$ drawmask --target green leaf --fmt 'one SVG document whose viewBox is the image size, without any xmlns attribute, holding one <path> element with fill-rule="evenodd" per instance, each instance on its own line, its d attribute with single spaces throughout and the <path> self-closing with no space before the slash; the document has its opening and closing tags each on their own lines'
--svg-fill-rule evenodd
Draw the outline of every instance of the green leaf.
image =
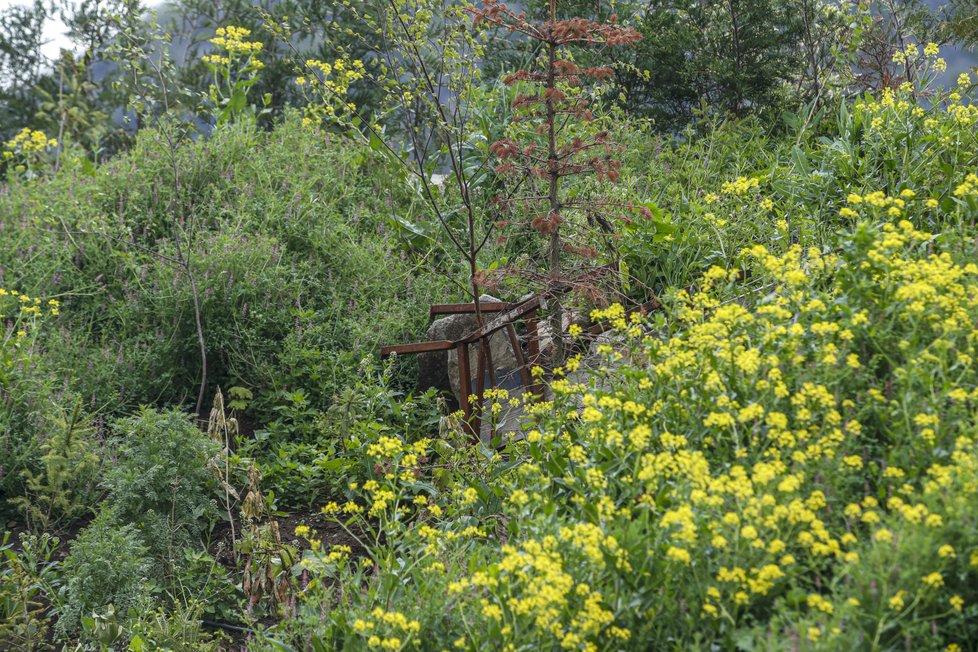
<svg viewBox="0 0 978 652">
<path fill-rule="evenodd" d="M 746 629 L 741 629 L 733 633 L 733 637 L 736 648 L 744 652 L 750 652 L 755 648 L 754 637 L 751 631 Z"/>
<path fill-rule="evenodd" d="M 678 232 L 678 226 L 664 221 L 658 220 L 654 220 L 653 223 L 658 234 L 666 234 L 664 235 L 674 234 Z"/>
<path fill-rule="evenodd" d="M 369 130 L 369 145 L 372 150 L 380 152 L 386 152 L 388 151 L 383 142 L 377 134 L 373 130 Z"/>
<path fill-rule="evenodd" d="M 425 238 L 429 237 L 424 228 L 419 225 L 399 216 L 395 215 L 393 218 L 394 223 L 403 230 L 405 230 L 418 237 Z"/>
<path fill-rule="evenodd" d="M 228 104 L 228 108 L 232 115 L 240 113 L 247 105 L 247 96 L 243 89 L 236 88 Z"/>
<path fill-rule="evenodd" d="M 797 146 L 794 146 L 791 151 L 791 157 L 796 172 L 805 176 L 810 176 L 811 170 L 805 152 Z"/>
<path fill-rule="evenodd" d="M 344 468 L 346 462 L 341 459 L 330 459 L 328 460 L 317 460 L 315 465 L 319 468 L 326 471 L 338 471 Z"/>
<path fill-rule="evenodd" d="M 624 292 L 628 292 L 630 288 L 629 267 L 626 261 L 622 259 L 623 260 L 619 260 L 618 266 L 619 278 L 623 293 Z"/>
</svg>

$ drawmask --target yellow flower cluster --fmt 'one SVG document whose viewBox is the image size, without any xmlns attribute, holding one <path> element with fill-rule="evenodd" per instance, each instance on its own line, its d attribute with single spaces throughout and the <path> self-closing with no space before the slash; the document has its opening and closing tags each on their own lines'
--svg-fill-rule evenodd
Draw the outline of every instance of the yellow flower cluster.
<svg viewBox="0 0 978 652">
<path fill-rule="evenodd" d="M 978 105 L 971 104 L 969 105 L 964 105 L 957 102 L 952 102 L 947 108 L 947 112 L 955 123 L 964 126 L 969 126 L 978 123 Z M 960 97 L 953 93 L 952 97 L 957 96 L 959 100 Z"/>
<path fill-rule="evenodd" d="M 954 189 L 953 194 L 957 198 L 974 197 L 978 198 L 978 175 L 972 173 L 967 175 L 963 182 Z"/>
<path fill-rule="evenodd" d="M 18 157 L 25 157 L 29 159 L 39 155 L 51 148 L 57 147 L 59 143 L 56 139 L 48 138 L 42 131 L 34 130 L 25 127 L 10 140 L 4 143 L 3 159 L 12 160 Z M 17 169 L 24 169 L 23 164 Z"/>
<path fill-rule="evenodd" d="M 0 381 L 4 378 L 7 370 L 23 364 L 32 355 L 35 348 L 32 344 L 33 339 L 30 335 L 38 332 L 38 326 L 45 317 L 53 317 L 60 314 L 60 304 L 58 300 L 51 299 L 45 302 L 43 299 L 0 287 Z"/>
<path fill-rule="evenodd" d="M 627 327 L 626 314 L 622 305 L 616 303 L 604 309 L 595 309 L 590 314 L 591 320 L 595 322 L 606 321 L 610 322 L 613 327 L 623 331 Z"/>
<path fill-rule="evenodd" d="M 215 37 L 208 41 L 215 46 L 231 55 L 247 54 L 256 54 L 263 49 L 263 43 L 255 41 L 247 41 L 246 39 L 251 36 L 251 31 L 245 28 L 233 26 L 226 26 L 217 28 Z"/>
<path fill-rule="evenodd" d="M 904 64 L 915 61 L 920 55 L 920 49 L 918 45 L 914 43 L 910 43 L 902 50 L 897 50 L 892 57 L 893 62 L 899 64 Z M 946 63 L 944 59 L 937 56 L 939 53 L 939 47 L 936 43 L 930 42 L 923 49 L 923 55 L 931 60 L 931 65 L 934 70 L 941 71 L 946 70 Z"/>
<path fill-rule="evenodd" d="M 477 572 L 450 585 L 449 592 L 455 596 L 471 592 L 475 595 L 489 593 L 479 600 L 481 614 L 489 620 L 507 624 L 500 629 L 504 636 L 512 634 L 514 628 L 524 626 L 549 634 L 565 649 L 598 650 L 595 641 L 600 635 L 626 641 L 630 634 L 627 629 L 614 626 L 614 614 L 605 606 L 603 596 L 585 583 L 576 582 L 565 566 L 571 561 L 561 549 L 576 550 L 589 563 L 604 565 L 606 557 L 620 558 L 617 542 L 593 525 L 579 524 L 573 528 L 563 528 L 558 536 L 548 536 L 540 540 L 528 540 L 520 546 L 504 545 L 501 550 L 502 558 L 492 573 Z"/>
<path fill-rule="evenodd" d="M 336 59 L 333 64 L 313 59 L 309 59 L 304 63 L 310 74 L 306 76 L 300 76 L 296 79 L 296 83 L 301 86 L 308 84 L 312 86 L 321 85 L 325 90 L 345 95 L 350 84 L 363 78 L 365 74 L 365 68 L 362 60 L 352 60 Z"/>
<path fill-rule="evenodd" d="M 368 445 L 367 454 L 372 457 L 379 458 L 391 458 L 402 452 L 403 446 L 401 440 L 395 437 L 382 436 L 376 443 Z"/>
<path fill-rule="evenodd" d="M 353 625 L 353 631 L 365 638 L 368 648 L 386 650 L 401 650 L 414 636 L 420 632 L 420 623 L 416 620 L 410 619 L 400 612 L 392 611 L 386 611 L 378 607 L 371 612 L 369 619 L 357 619 Z"/>
<path fill-rule="evenodd" d="M 263 49 L 263 43 L 256 41 L 246 41 L 252 32 L 248 29 L 234 26 L 218 27 L 215 37 L 209 40 L 219 52 L 202 56 L 201 60 L 205 63 L 218 68 L 230 66 L 236 60 L 243 57 L 246 61 L 246 68 L 248 72 L 255 73 L 264 67 L 264 63 L 255 56 Z"/>
<path fill-rule="evenodd" d="M 956 88 L 947 93 L 939 93 L 926 109 L 915 99 L 925 92 L 929 93 L 927 79 L 935 77 L 947 68 L 942 58 L 931 57 L 927 61 L 928 75 L 919 74 L 914 77 L 920 81 L 920 87 L 916 88 L 909 82 L 904 82 L 898 89 L 884 88 L 878 97 L 857 100 L 853 105 L 854 110 L 864 113 L 869 122 L 869 135 L 878 141 L 877 145 L 882 146 L 889 141 L 883 134 L 894 136 L 902 129 L 910 129 L 912 141 L 918 147 L 946 147 L 963 136 L 959 128 L 978 125 L 978 106 L 964 102 L 964 96 L 970 86 L 971 78 L 967 73 L 958 76 Z M 949 120 L 944 123 L 939 114 L 943 109 Z M 955 127 L 950 130 L 942 127 Z"/>
<path fill-rule="evenodd" d="M 873 191 L 863 195 L 853 193 L 848 195 L 847 202 L 850 206 L 858 206 L 863 205 L 879 209 L 885 209 L 887 217 L 896 218 L 902 216 L 908 201 L 915 199 L 916 193 L 909 188 L 903 190 L 898 197 L 891 197 L 880 191 Z M 839 213 L 841 216 L 850 218 L 859 216 L 858 209 L 854 209 L 847 206 L 842 208 Z"/>
<path fill-rule="evenodd" d="M 746 177 L 740 176 L 732 181 L 724 182 L 721 187 L 721 192 L 724 194 L 742 196 L 759 187 L 760 181 L 757 177 Z"/>
<path fill-rule="evenodd" d="M 60 315 L 60 301 L 53 299 L 46 301 L 38 297 L 32 297 L 14 290 L 10 290 L 0 287 L 0 319 L 25 318 L 37 318 L 45 315 L 56 316 Z M 9 310 L 15 310 L 13 314 L 9 314 Z"/>
<path fill-rule="evenodd" d="M 347 111 L 353 111 L 357 108 L 346 100 L 351 84 L 366 77 L 366 71 L 363 61 L 340 58 L 332 63 L 311 59 L 305 61 L 306 73 L 296 77 L 296 84 L 316 95 L 316 102 L 312 102 L 303 110 L 306 114 L 303 124 L 310 125 L 317 124 L 326 118 L 334 118 Z"/>
</svg>

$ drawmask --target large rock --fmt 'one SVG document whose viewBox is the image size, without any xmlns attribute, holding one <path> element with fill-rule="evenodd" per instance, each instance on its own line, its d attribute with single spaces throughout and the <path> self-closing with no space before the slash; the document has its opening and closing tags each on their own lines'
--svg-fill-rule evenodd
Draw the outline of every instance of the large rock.
<svg viewBox="0 0 978 652">
<path fill-rule="evenodd" d="M 575 324 L 584 329 L 590 328 L 591 322 L 583 310 L 565 310 L 562 316 L 562 336 L 566 349 L 572 342 L 567 333 L 570 325 Z M 549 361 L 552 357 L 555 344 L 549 320 L 545 319 L 538 322 L 538 339 L 541 356 L 544 361 Z"/>
<path fill-rule="evenodd" d="M 452 392 L 456 399 L 460 401 L 458 354 L 453 350 L 446 352 L 438 352 L 422 354 L 419 361 L 419 389 L 425 389 L 431 387 Z M 447 340 L 454 341 L 464 338 L 477 329 L 475 314 L 447 315 L 435 320 L 427 331 L 427 340 Z M 489 338 L 490 352 L 498 383 L 513 373 L 517 366 L 516 359 L 505 328 L 497 332 Z M 471 346 L 469 352 L 472 386 L 474 391 L 478 362 L 479 346 Z M 481 295 L 480 302 L 499 302 L 499 300 L 488 295 Z M 483 319 L 491 319 L 491 314 L 486 314 Z"/>
</svg>

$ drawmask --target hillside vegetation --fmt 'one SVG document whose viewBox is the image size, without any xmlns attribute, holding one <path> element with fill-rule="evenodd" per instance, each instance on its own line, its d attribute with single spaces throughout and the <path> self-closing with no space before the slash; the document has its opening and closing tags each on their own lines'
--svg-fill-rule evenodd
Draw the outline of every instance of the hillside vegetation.
<svg viewBox="0 0 978 652">
<path fill-rule="evenodd" d="M 113 156 L 101 159 L 81 142 L 27 126 L 5 141 L 0 236 L 0 648 L 32 650 L 912 650 L 962 652 L 978 641 L 978 262 L 978 106 L 972 104 L 974 76 L 964 72 L 950 89 L 933 84 L 946 67 L 936 43 L 904 44 L 888 60 L 916 74 L 869 90 L 849 88 L 787 112 L 779 103 L 695 112 L 695 120 L 666 133 L 603 86 L 579 92 L 595 115 L 569 126 L 579 154 L 594 137 L 607 154 L 592 176 L 567 182 L 564 220 L 592 240 L 567 240 L 562 252 L 583 257 L 572 283 L 538 263 L 553 242 L 551 226 L 513 226 L 531 210 L 503 219 L 494 208 L 525 188 L 507 186 L 499 143 L 532 142 L 547 131 L 506 108 L 527 98 L 491 79 L 465 79 L 465 106 L 480 124 L 463 138 L 425 110 L 445 108 L 438 98 L 410 115 L 435 127 L 365 125 L 354 102 L 375 101 L 351 90 L 370 67 L 343 54 L 331 64 L 309 61 L 301 84 L 314 98 L 276 108 L 248 93 L 262 74 L 261 46 L 241 27 L 218 31 L 218 53 L 203 56 L 222 85 L 201 100 L 206 129 L 176 110 L 160 112 Z M 466 302 L 479 287 L 511 302 L 537 290 L 548 295 L 553 316 L 565 308 L 606 329 L 598 338 L 575 322 L 566 331 L 566 355 L 532 370 L 549 388 L 544 398 L 487 390 L 484 418 L 518 404 L 524 413 L 518 436 L 473 444 L 451 397 L 418 385 L 416 358 L 379 358 L 380 345 L 423 340 L 431 303 Z M 483 247 L 470 256 L 456 241 L 478 228 Z M 516 54 L 501 50 L 482 54 L 504 69 Z M 432 163 L 416 133 L 441 143 Z M 543 151 L 514 145 L 510 157 Z"/>
</svg>

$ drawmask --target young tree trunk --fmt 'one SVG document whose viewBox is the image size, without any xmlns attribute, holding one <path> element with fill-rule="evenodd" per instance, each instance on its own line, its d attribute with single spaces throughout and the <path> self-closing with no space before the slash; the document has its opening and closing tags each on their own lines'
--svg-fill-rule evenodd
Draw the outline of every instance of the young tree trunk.
<svg viewBox="0 0 978 652">
<path fill-rule="evenodd" d="M 556 112 L 553 97 L 549 92 L 546 96 L 546 112 L 548 143 L 549 201 L 549 210 L 548 221 L 558 220 L 560 208 L 559 195 L 559 163 L 556 144 Z M 558 288 L 550 296 L 550 323 L 553 345 L 552 366 L 556 368 L 563 364 L 565 356 L 563 334 L 563 309 L 561 304 L 560 289 Z M 559 284 L 561 239 L 559 220 L 552 227 L 548 244 L 548 263 L 551 281 L 555 285 Z M 548 54 L 546 89 L 552 91 L 556 86 L 555 68 L 557 60 L 557 47 L 552 34 L 547 46 Z M 550 0 L 549 8 L 551 25 L 556 22 L 556 0 Z"/>
</svg>

